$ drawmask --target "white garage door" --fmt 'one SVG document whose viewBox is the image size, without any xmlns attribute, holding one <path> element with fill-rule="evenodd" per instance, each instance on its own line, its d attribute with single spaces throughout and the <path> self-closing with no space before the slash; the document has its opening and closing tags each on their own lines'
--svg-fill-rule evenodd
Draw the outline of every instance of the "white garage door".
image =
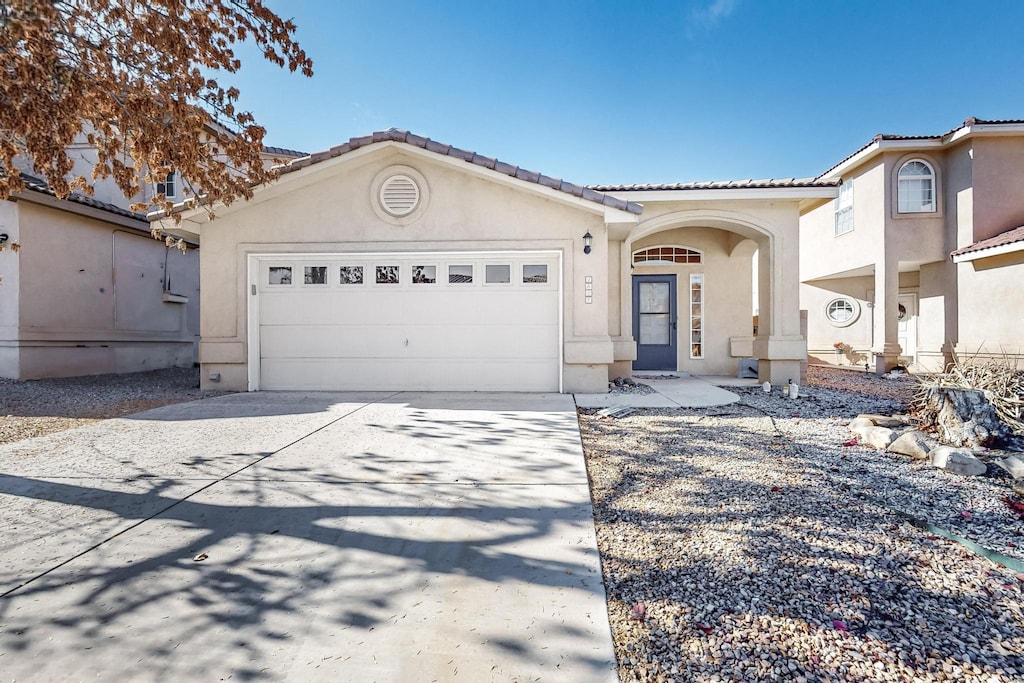
<svg viewBox="0 0 1024 683">
<path fill-rule="evenodd" d="M 462 254 L 305 255 L 258 259 L 257 310 L 259 362 L 258 388 L 292 390 L 559 391 L 560 358 L 560 279 L 558 255 L 549 252 L 504 255 Z"/>
</svg>

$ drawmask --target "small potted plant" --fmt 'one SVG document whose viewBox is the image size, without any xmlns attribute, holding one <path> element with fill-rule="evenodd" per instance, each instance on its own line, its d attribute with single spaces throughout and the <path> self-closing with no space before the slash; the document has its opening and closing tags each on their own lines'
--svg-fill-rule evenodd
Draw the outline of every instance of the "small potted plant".
<svg viewBox="0 0 1024 683">
<path fill-rule="evenodd" d="M 845 351 L 846 345 L 842 342 L 837 342 L 833 344 L 835 351 L 837 356 L 841 355 Z"/>
</svg>

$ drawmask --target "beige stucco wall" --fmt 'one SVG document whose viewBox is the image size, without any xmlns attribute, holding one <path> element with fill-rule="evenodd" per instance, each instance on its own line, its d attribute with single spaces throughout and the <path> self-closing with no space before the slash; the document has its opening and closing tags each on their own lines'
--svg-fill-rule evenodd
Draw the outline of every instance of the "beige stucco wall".
<svg viewBox="0 0 1024 683">
<path fill-rule="evenodd" d="M 169 249 L 142 230 L 134 230 L 24 200 L 17 202 L 19 239 L 22 248 L 17 256 L 17 314 L 4 313 L 2 347 L 8 349 L 6 363 L 0 370 L 8 377 L 33 378 L 136 371 L 192 364 L 195 335 L 188 322 L 198 319 L 198 250 L 182 253 Z M 188 304 L 163 302 L 163 277 L 170 272 L 175 293 L 189 296 Z"/>
<path fill-rule="evenodd" d="M 882 164 L 869 164 L 853 170 L 844 178 L 844 182 L 852 182 L 855 229 L 842 235 L 835 236 L 835 201 L 829 201 L 806 213 L 800 218 L 800 280 L 806 281 L 873 266 L 877 262 L 879 249 L 885 242 L 885 200 L 886 184 L 885 169 Z"/>
<path fill-rule="evenodd" d="M 873 276 L 860 276 L 817 281 L 814 285 L 805 283 L 801 285 L 801 305 L 808 313 L 808 354 L 812 362 L 845 365 L 863 365 L 869 356 L 873 340 L 872 331 L 871 293 L 873 286 Z M 848 298 L 857 308 L 855 320 L 847 325 L 836 325 L 827 318 L 826 309 L 829 303 L 839 297 Z M 837 354 L 834 347 L 837 342 L 849 347 Z"/>
<path fill-rule="evenodd" d="M 20 260 L 19 255 L 10 248 L 11 244 L 20 243 L 19 214 L 19 203 L 11 201 L 0 201 L 0 232 L 8 234 L 9 240 L 5 244 L 5 249 L 0 252 L 0 377 L 17 377 L 19 356 L 17 346 L 12 340 L 16 340 L 19 309 L 19 288 Z"/>
<path fill-rule="evenodd" d="M 1024 253 L 1017 252 L 956 265 L 959 285 L 959 337 L 955 351 L 962 356 L 980 354 L 1000 357 L 1005 354 L 1024 357 L 1024 326 L 1021 313 L 1024 309 Z"/>
<path fill-rule="evenodd" d="M 973 236 L 969 243 L 986 239 L 1024 224 L 1024 203 L 1021 199 L 1021 188 L 1024 183 L 1024 137 L 984 137 L 973 140 L 973 179 L 974 197 Z"/>
<path fill-rule="evenodd" d="M 248 258 L 250 254 L 291 252 L 356 252 L 554 250 L 563 254 L 563 375 L 565 391 L 606 391 L 607 365 L 613 361 L 609 324 L 608 240 L 601 206 L 581 208 L 577 200 L 565 201 L 542 196 L 518 182 L 512 184 L 484 177 L 475 169 L 384 145 L 369 152 L 320 163 L 307 171 L 284 175 L 279 183 L 257 193 L 253 200 L 221 211 L 216 221 L 203 225 L 201 356 L 204 386 L 245 390 L 248 385 Z M 381 218 L 375 210 L 371 189 L 376 175 L 395 165 L 410 167 L 423 176 L 428 194 L 422 215 L 405 225 L 396 225 Z M 592 254 L 583 255 L 582 235 L 588 231 L 594 236 Z M 585 277 L 593 277 L 593 303 L 584 303 Z M 218 384 L 209 379 L 214 373 L 221 375 Z"/>
</svg>

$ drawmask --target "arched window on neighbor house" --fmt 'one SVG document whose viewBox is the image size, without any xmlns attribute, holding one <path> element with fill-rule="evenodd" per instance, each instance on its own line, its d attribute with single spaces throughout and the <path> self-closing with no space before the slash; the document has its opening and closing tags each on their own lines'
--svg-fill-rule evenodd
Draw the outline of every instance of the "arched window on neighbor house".
<svg viewBox="0 0 1024 683">
<path fill-rule="evenodd" d="M 924 213 L 936 211 L 935 185 L 935 171 L 929 163 L 919 159 L 914 159 L 906 162 L 899 169 L 897 176 L 898 213 Z"/>
</svg>

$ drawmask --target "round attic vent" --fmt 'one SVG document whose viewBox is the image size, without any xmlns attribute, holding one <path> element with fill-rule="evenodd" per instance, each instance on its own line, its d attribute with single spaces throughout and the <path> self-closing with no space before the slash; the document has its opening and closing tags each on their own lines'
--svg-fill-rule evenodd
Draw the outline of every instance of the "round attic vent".
<svg viewBox="0 0 1024 683">
<path fill-rule="evenodd" d="M 382 184 L 379 191 L 379 197 L 381 205 L 388 214 L 399 217 L 408 215 L 416 209 L 420 199 L 420 191 L 419 187 L 413 178 L 404 174 L 397 174 L 386 179 Z"/>
</svg>

